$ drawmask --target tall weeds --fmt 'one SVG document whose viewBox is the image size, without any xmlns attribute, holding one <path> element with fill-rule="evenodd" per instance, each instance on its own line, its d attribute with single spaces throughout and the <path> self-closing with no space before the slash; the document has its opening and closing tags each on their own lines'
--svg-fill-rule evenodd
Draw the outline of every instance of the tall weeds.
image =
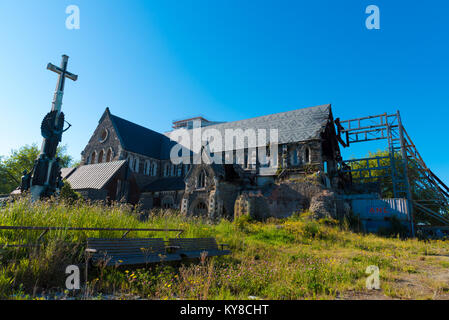
<svg viewBox="0 0 449 320">
<path fill-rule="evenodd" d="M 349 290 L 363 290 L 366 266 L 374 264 L 379 266 L 384 275 L 382 281 L 390 281 L 394 274 L 415 270 L 408 263 L 413 257 L 449 253 L 449 247 L 446 242 L 438 241 L 422 242 L 415 240 L 404 240 L 352 233 L 334 221 L 315 221 L 299 216 L 294 216 L 288 219 L 273 219 L 263 222 L 240 219 L 234 223 L 224 220 L 214 223 L 198 217 L 187 217 L 171 210 L 155 210 L 149 213 L 146 219 L 127 205 L 116 204 L 105 206 L 99 203 L 76 202 L 71 204 L 54 200 L 32 203 L 27 199 L 21 199 L 0 208 L 0 226 L 43 226 L 74 227 L 183 229 L 182 237 L 215 237 L 218 243 L 228 243 L 232 252 L 230 256 L 209 258 L 204 257 L 199 261 L 185 261 L 181 264 L 164 263 L 136 268 L 119 266 L 90 269 L 87 286 L 83 285 L 87 290 L 78 293 L 78 298 L 86 297 L 90 298 L 101 297 L 125 298 L 138 297 L 148 299 L 245 299 L 249 297 L 265 299 L 306 299 L 333 298 Z M 65 267 L 70 264 L 84 265 L 84 246 L 87 237 L 121 237 L 123 232 L 89 231 L 71 231 L 65 230 L 51 231 L 38 243 L 39 231 L 0 230 L 0 298 L 31 298 L 65 291 Z M 176 233 L 165 231 L 161 232 L 131 232 L 127 237 L 174 237 Z M 11 245 L 28 245 L 28 247 L 11 247 Z"/>
</svg>

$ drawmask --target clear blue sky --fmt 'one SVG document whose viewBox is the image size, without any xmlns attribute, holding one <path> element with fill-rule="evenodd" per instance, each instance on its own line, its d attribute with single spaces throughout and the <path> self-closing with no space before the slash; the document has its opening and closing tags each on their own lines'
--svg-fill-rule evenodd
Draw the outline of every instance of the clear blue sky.
<svg viewBox="0 0 449 320">
<path fill-rule="evenodd" d="M 67 81 L 63 108 L 67 120 L 74 126 L 62 137 L 69 153 L 78 159 L 105 108 L 110 107 L 112 113 L 160 132 L 169 131 L 172 120 L 199 115 L 218 121 L 230 121 L 332 102 L 334 116 L 345 119 L 400 110 L 406 127 L 428 165 L 449 183 L 448 117 L 449 86 L 449 3 L 443 0 L 413 1 L 382 0 L 362 1 L 263 1 L 237 0 L 150 1 L 52 0 L 42 1 L 2 0 L 0 4 L 0 155 L 7 155 L 11 149 L 34 142 L 41 143 L 39 126 L 42 118 L 50 108 L 57 76 L 44 68 L 48 62 L 59 64 L 61 54 L 70 55 L 69 70 L 79 75 L 78 82 Z M 370 3 L 380 7 L 381 30 L 365 29 L 365 9 Z M 65 28 L 66 6 L 79 5 L 81 22 L 79 31 Z M 356 148 L 344 153 L 348 158 L 360 151 Z"/>
</svg>

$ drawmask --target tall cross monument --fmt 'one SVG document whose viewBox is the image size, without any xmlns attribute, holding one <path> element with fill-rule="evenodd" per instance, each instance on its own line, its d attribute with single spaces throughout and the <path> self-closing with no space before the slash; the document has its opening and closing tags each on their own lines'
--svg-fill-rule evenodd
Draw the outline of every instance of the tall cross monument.
<svg viewBox="0 0 449 320">
<path fill-rule="evenodd" d="M 50 63 L 47 65 L 47 69 L 52 71 L 58 74 L 58 80 L 52 104 L 51 110 L 44 118 L 41 125 L 41 133 L 43 137 L 43 141 L 39 157 L 35 161 L 32 171 L 27 175 L 25 171 L 22 181 L 21 190 L 30 190 L 33 202 L 43 197 L 49 197 L 62 187 L 61 168 L 59 163 L 60 159 L 56 157 L 57 146 L 61 140 L 64 129 L 64 114 L 61 110 L 65 81 L 66 78 L 76 81 L 78 76 L 67 71 L 68 59 L 68 55 L 63 55 L 60 68 Z"/>
</svg>

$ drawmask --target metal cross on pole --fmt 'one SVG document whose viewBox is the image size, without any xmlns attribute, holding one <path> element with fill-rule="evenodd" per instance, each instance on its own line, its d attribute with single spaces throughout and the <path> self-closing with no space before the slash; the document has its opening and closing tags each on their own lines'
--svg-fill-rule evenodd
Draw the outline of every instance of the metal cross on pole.
<svg viewBox="0 0 449 320">
<path fill-rule="evenodd" d="M 47 69 L 52 71 L 58 74 L 58 80 L 55 91 L 51 110 L 44 118 L 41 125 L 41 133 L 43 137 L 43 141 L 40 155 L 35 161 L 32 171 L 28 174 L 25 172 L 22 178 L 21 189 L 23 191 L 30 189 L 33 201 L 45 196 L 52 196 L 62 185 L 59 160 L 56 156 L 57 146 L 61 140 L 64 129 L 64 114 L 61 112 L 65 81 L 66 77 L 76 82 L 79 76 L 67 71 L 68 59 L 68 55 L 63 55 L 60 68 L 50 63 L 47 65 Z"/>
<path fill-rule="evenodd" d="M 57 85 L 55 91 L 54 97 L 52 105 L 52 111 L 55 110 L 58 112 L 60 112 L 62 104 L 62 100 L 65 82 L 66 77 L 74 81 L 78 80 L 78 76 L 74 74 L 67 71 L 68 59 L 69 58 L 67 55 L 63 55 L 62 58 L 61 67 L 58 67 L 48 62 L 47 69 L 59 74 Z"/>
</svg>

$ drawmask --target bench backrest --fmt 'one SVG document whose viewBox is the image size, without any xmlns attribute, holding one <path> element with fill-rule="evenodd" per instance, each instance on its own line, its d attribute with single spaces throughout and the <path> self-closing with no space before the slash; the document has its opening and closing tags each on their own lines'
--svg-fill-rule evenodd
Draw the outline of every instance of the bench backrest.
<svg viewBox="0 0 449 320">
<path fill-rule="evenodd" d="M 179 247 L 178 251 L 197 251 L 218 250 L 218 246 L 215 238 L 170 238 L 169 241 L 170 246 L 175 246 Z"/>
<path fill-rule="evenodd" d="M 87 241 L 87 248 L 98 250 L 93 255 L 93 259 L 102 259 L 100 258 L 119 256 L 121 257 L 157 254 L 165 253 L 165 249 L 164 240 L 161 238 L 128 238 L 118 239 L 96 238 L 89 238 Z"/>
</svg>

